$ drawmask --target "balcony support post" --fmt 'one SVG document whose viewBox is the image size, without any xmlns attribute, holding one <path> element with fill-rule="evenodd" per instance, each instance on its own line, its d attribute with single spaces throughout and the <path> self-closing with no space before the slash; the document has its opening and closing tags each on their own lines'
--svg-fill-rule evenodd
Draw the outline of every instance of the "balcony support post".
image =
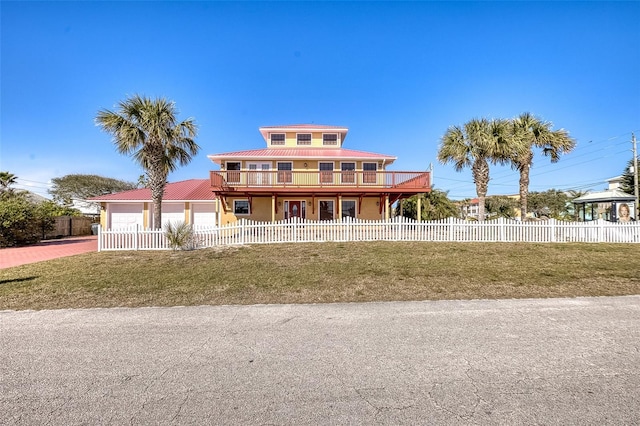
<svg viewBox="0 0 640 426">
<path fill-rule="evenodd" d="M 271 221 L 273 224 L 276 220 L 277 206 L 277 197 L 274 195 L 272 195 L 271 200 Z"/>
<path fill-rule="evenodd" d="M 385 219 L 387 222 L 390 218 L 390 209 L 389 194 L 385 194 L 384 198 L 385 200 Z"/>
</svg>

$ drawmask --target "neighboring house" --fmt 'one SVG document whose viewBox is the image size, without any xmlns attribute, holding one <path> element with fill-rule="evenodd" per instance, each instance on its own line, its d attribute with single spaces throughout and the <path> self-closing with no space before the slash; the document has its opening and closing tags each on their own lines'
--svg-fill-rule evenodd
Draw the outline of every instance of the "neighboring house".
<svg viewBox="0 0 640 426">
<path fill-rule="evenodd" d="M 307 124 L 263 127 L 259 129 L 267 148 L 223 153 L 208 156 L 221 170 L 209 172 L 212 190 L 221 203 L 220 223 L 224 224 L 244 218 L 260 221 L 274 221 L 296 217 L 312 220 L 331 220 L 349 217 L 368 220 L 389 219 L 392 203 L 417 194 L 429 192 L 431 187 L 430 173 L 425 171 L 405 172 L 386 170 L 397 158 L 392 156 L 342 148 L 349 129 L 343 127 Z"/>
<path fill-rule="evenodd" d="M 161 221 L 163 226 L 169 221 L 174 222 L 184 222 L 199 226 L 215 226 L 218 222 L 218 202 L 212 190 L 209 179 L 191 179 L 167 184 L 163 196 Z M 150 225 L 153 214 L 153 205 L 150 188 L 143 188 L 95 197 L 87 200 L 93 202 L 99 202 L 101 207 L 100 216 L 101 225 L 103 229 L 129 228 L 136 226 L 146 228 Z"/>
<path fill-rule="evenodd" d="M 472 218 L 477 220 L 479 216 L 479 201 L 477 197 L 472 199 L 468 199 L 456 202 L 459 208 L 461 213 L 461 217 L 464 219 Z"/>
<path fill-rule="evenodd" d="M 624 179 L 624 176 L 620 175 L 613 178 L 611 178 L 607 180 L 608 186 L 608 190 L 612 190 L 619 189 L 621 186 Z"/>
</svg>

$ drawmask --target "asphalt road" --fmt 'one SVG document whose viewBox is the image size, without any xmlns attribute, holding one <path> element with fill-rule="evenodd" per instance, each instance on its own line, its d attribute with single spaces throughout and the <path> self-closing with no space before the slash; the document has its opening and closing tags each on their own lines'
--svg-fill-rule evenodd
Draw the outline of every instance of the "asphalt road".
<svg viewBox="0 0 640 426">
<path fill-rule="evenodd" d="M 594 424 L 640 424 L 640 296 L 542 300 L 464 301 L 351 304 L 194 307 L 0 312 L 0 424 L 59 425 L 90 424 L 276 424 L 280 425 L 329 424 Z"/>
</svg>

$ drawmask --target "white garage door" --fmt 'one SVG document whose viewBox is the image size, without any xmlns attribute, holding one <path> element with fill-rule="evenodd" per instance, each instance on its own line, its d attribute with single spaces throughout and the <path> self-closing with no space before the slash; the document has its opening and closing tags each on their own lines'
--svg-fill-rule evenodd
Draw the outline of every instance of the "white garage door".
<svg viewBox="0 0 640 426">
<path fill-rule="evenodd" d="M 191 205 L 192 215 L 192 225 L 200 227 L 212 227 L 216 226 L 216 220 L 215 203 L 195 203 Z"/>
<path fill-rule="evenodd" d="M 164 227 L 167 222 L 171 222 L 172 224 L 176 224 L 181 222 L 185 222 L 184 203 L 162 203 L 161 221 L 163 226 Z"/>
<path fill-rule="evenodd" d="M 108 208 L 109 218 L 109 222 L 108 227 L 112 229 L 131 228 L 137 225 L 141 227 L 143 226 L 143 203 L 123 203 L 121 204 L 109 204 Z"/>
</svg>

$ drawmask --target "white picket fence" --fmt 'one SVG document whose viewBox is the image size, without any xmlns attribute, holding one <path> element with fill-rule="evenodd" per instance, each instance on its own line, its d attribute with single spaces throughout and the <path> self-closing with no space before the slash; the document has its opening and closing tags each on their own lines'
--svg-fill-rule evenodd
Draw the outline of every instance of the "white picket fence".
<svg viewBox="0 0 640 426">
<path fill-rule="evenodd" d="M 277 222 L 256 222 L 243 219 L 237 222 L 218 227 L 194 227 L 194 237 L 193 246 L 197 248 L 232 245 L 308 242 L 393 241 L 456 242 L 524 242 L 547 243 L 565 242 L 612 243 L 640 243 L 640 223 L 619 224 L 601 220 L 589 222 L 565 222 L 553 220 L 532 222 L 522 222 L 503 219 L 481 222 L 470 222 L 453 218 L 437 221 L 419 222 L 401 217 L 386 221 L 368 221 L 354 220 L 332 221 L 311 221 L 295 219 Z M 129 229 L 99 230 L 98 251 L 115 250 L 168 250 L 170 246 L 162 230 L 153 230 L 138 227 Z"/>
</svg>

